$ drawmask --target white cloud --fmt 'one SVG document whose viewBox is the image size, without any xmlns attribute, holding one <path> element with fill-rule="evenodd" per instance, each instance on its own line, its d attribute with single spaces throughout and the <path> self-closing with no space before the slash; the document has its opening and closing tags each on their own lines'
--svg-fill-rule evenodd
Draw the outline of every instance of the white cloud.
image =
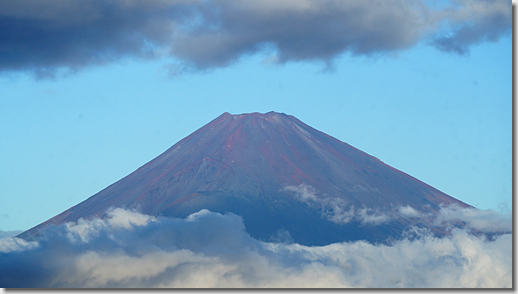
<svg viewBox="0 0 518 294">
<path fill-rule="evenodd" d="M 322 215 L 329 220 L 336 223 L 341 224 L 349 223 L 354 219 L 358 217 L 358 216 L 355 212 L 354 206 L 348 204 L 343 200 L 339 198 L 334 199 L 325 199 L 321 202 L 323 213 Z"/>
<path fill-rule="evenodd" d="M 391 245 L 373 245 L 365 242 L 339 243 L 321 247 L 306 247 L 298 245 L 276 246 L 274 250 L 280 254 L 292 254 L 308 261 L 326 264 L 326 268 L 336 267 L 340 268 L 348 286 L 353 287 L 374 287 L 381 288 L 404 287 L 432 287 L 436 288 L 447 287 L 511 287 L 511 259 L 505 259 L 511 256 L 511 235 L 503 235 L 493 242 L 488 242 L 461 231 L 455 231 L 450 238 L 437 238 L 426 236 L 413 240 L 403 240 Z"/>
<path fill-rule="evenodd" d="M 23 251 L 29 249 L 35 248 L 38 246 L 37 242 L 29 242 L 23 239 L 18 238 L 14 237 L 7 237 L 0 239 L 0 253 L 7 253 L 17 251 Z"/>
<path fill-rule="evenodd" d="M 400 215 L 406 218 L 410 218 L 421 219 L 437 227 L 457 227 L 460 223 L 465 228 L 487 233 L 510 233 L 512 230 L 512 219 L 510 212 L 506 215 L 490 209 L 486 210 L 482 210 L 474 208 L 463 208 L 455 205 L 451 205 L 447 207 L 441 207 L 436 214 L 420 212 L 409 206 L 399 207 L 398 211 Z"/>
<path fill-rule="evenodd" d="M 439 214 L 435 216 L 434 221 L 435 225 L 442 225 L 450 223 L 453 221 L 460 221 L 466 223 L 466 226 L 484 232 L 511 232 L 512 228 L 511 215 L 505 216 L 494 210 L 467 209 L 456 206 L 449 206 L 439 210 Z"/>
<path fill-rule="evenodd" d="M 119 209 L 110 212 L 112 218 L 104 220 L 94 219 L 78 223 L 79 229 L 70 224 L 44 230 L 45 239 L 28 247 L 25 242 L 15 250 L 4 250 L 0 257 L 0 287 L 226 287 L 389 287 L 512 287 L 512 234 L 502 234 L 491 240 L 472 235 L 463 230 L 454 229 L 449 237 L 438 238 L 422 233 L 417 233 L 417 237 L 394 242 L 389 245 L 375 245 L 362 241 L 309 247 L 295 244 L 261 242 L 250 237 L 245 231 L 241 218 L 232 214 L 223 215 L 203 210 L 184 219 L 157 218 Z M 0 244 L 22 241 L 14 238 L 0 239 Z M 68 238 L 71 232 L 88 238 Z"/>
<path fill-rule="evenodd" d="M 358 213 L 362 223 L 365 224 L 371 224 L 376 225 L 384 223 L 392 219 L 391 217 L 378 211 L 373 211 L 372 209 L 365 208 L 361 209 L 360 209 Z"/>
<path fill-rule="evenodd" d="M 292 186 L 290 185 L 283 188 L 284 191 L 288 191 L 295 192 L 296 197 L 298 197 L 300 201 L 304 202 L 317 201 L 318 201 L 318 199 L 316 195 L 316 190 L 311 186 L 303 183 L 298 186 Z"/>
<path fill-rule="evenodd" d="M 390 221 L 392 218 L 388 215 L 372 209 L 364 207 L 358 208 L 350 204 L 346 200 L 339 198 L 333 198 L 326 195 L 318 195 L 317 191 L 311 186 L 303 183 L 298 186 L 287 186 L 282 189 L 286 191 L 294 192 L 296 199 L 307 204 L 311 207 L 320 209 L 323 217 L 333 222 L 340 224 L 344 224 L 353 221 L 357 221 L 365 225 L 378 225 Z"/>
<path fill-rule="evenodd" d="M 398 209 L 401 216 L 409 218 L 421 217 L 421 213 L 420 213 L 412 207 L 408 205 L 407 206 L 403 206 Z"/>
<path fill-rule="evenodd" d="M 79 219 L 77 223 L 67 223 L 63 225 L 66 227 L 67 237 L 74 242 L 87 242 L 91 239 L 97 237 L 101 232 L 122 229 L 131 229 L 136 226 L 143 226 L 148 224 L 149 222 L 156 221 L 155 217 L 142 214 L 132 210 L 127 210 L 120 208 L 113 208 L 115 209 L 110 209 L 106 212 L 107 216 L 107 220 L 102 220 L 98 218 L 95 218 L 91 220 Z"/>
</svg>

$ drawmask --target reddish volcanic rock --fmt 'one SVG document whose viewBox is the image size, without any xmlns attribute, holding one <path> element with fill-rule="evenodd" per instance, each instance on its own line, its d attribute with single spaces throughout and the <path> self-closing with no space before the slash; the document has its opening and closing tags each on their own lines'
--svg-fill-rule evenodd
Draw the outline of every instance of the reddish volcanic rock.
<svg viewBox="0 0 518 294">
<path fill-rule="evenodd" d="M 292 116 L 280 113 L 271 112 L 264 114 L 256 113 L 236 115 L 225 113 L 180 141 L 162 154 L 141 167 L 134 172 L 84 201 L 21 235 L 28 238 L 49 224 L 56 224 L 103 215 L 109 207 L 135 208 L 146 214 L 176 217 L 184 217 L 203 208 L 222 213 L 229 212 L 242 216 L 247 230 L 254 238 L 269 240 L 280 232 L 288 232 L 295 242 L 308 245 L 321 245 L 336 242 L 362 239 L 372 242 L 383 242 L 390 238 L 400 238 L 403 231 L 410 225 L 429 227 L 440 235 L 442 231 L 416 219 L 402 217 L 397 212 L 400 207 L 410 207 L 419 213 L 433 213 L 443 206 L 454 204 L 463 207 L 469 206 L 353 147 L 307 125 Z M 387 217 L 380 223 L 370 223 L 355 216 L 347 220 L 348 212 L 365 212 L 372 217 L 383 215 Z"/>
</svg>

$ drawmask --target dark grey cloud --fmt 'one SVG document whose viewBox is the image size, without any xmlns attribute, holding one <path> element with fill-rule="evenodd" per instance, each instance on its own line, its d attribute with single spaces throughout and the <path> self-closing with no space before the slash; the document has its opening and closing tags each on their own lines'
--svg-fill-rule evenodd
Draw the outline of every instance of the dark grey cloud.
<svg viewBox="0 0 518 294">
<path fill-rule="evenodd" d="M 56 69 L 64 69 L 71 72 L 88 65 L 109 63 L 127 56 L 133 56 L 141 58 L 150 58 L 159 57 L 154 47 L 167 44 L 174 29 L 173 19 L 179 20 L 190 15 L 179 2 L 166 3 L 161 1 L 110 1 L 96 0 L 92 1 L 76 0 L 69 1 L 53 0 L 48 1 L 36 0 L 8 0 L 0 2 L 0 69 L 4 71 L 19 70 L 29 70 L 42 75 L 53 74 Z"/>
<path fill-rule="evenodd" d="M 439 9 L 428 6 L 426 0 L 375 0 L 353 1 L 331 0 L 289 0 L 277 1 L 267 0 L 245 1 L 217 0 L 69 0 L 2 0 L 0 4 L 0 72 L 29 71 L 45 77 L 61 71 L 72 72 L 89 65 L 105 64 L 125 58 L 155 58 L 172 57 L 179 62 L 177 70 L 193 69 L 198 70 L 227 66 L 243 57 L 260 52 L 270 54 L 270 61 L 281 63 L 293 61 L 322 61 L 329 64 L 340 54 L 367 55 L 397 51 L 409 48 L 424 40 L 445 51 L 464 53 L 474 44 L 486 41 L 495 41 L 511 31 L 511 2 L 504 0 L 450 0 Z"/>
<path fill-rule="evenodd" d="M 116 209 L 109 212 L 110 218 L 104 219 L 81 220 L 76 224 L 49 227 L 43 231 L 45 238 L 38 242 L 28 242 L 14 238 L 0 239 L 0 287 L 276 287 L 378 287 L 493 287 L 512 287 L 512 234 L 503 234 L 489 240 L 482 236 L 474 236 L 463 230 L 454 229 L 449 237 L 437 238 L 416 228 L 412 238 L 401 240 L 388 245 L 375 245 L 360 241 L 308 247 L 297 244 L 261 242 L 250 237 L 246 232 L 241 218 L 232 214 L 223 215 L 203 210 L 184 219 L 173 219 L 144 215 L 137 212 Z M 484 222 L 491 221 L 491 216 L 484 215 Z M 405 214 L 414 215 L 407 209 L 402 209 Z"/>
<path fill-rule="evenodd" d="M 426 9 L 419 1 L 337 1 L 333 0 L 315 1 L 263 1 L 217 1 L 216 7 L 208 9 L 203 12 L 204 23 L 187 32 L 179 31 L 171 50 L 174 55 L 193 64 L 197 68 L 224 66 L 247 54 L 251 54 L 264 49 L 272 51 L 277 62 L 316 60 L 328 61 L 345 51 L 355 54 L 365 54 L 402 49 L 413 45 L 419 38 L 421 32 L 427 25 L 423 19 Z"/>
<path fill-rule="evenodd" d="M 438 33 L 433 39 L 432 44 L 441 50 L 454 53 L 464 54 L 468 52 L 471 45 L 483 42 L 493 42 L 498 41 L 501 36 L 510 33 L 512 25 L 512 16 L 511 3 L 508 1 L 502 1 L 480 0 L 475 1 L 463 0 L 457 0 L 452 2 L 463 8 L 456 10 L 449 10 L 444 12 L 445 16 L 442 21 L 446 23 L 448 29 Z"/>
</svg>

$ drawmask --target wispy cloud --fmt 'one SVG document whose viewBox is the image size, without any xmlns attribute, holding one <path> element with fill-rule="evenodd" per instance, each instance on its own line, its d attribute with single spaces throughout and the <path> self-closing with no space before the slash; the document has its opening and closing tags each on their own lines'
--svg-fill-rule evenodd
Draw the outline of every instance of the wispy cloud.
<svg viewBox="0 0 518 294">
<path fill-rule="evenodd" d="M 305 203 L 311 207 L 320 210 L 322 214 L 322 217 L 339 224 L 343 224 L 355 221 L 365 225 L 378 225 L 389 221 L 394 217 L 379 211 L 365 207 L 357 207 L 340 198 L 330 197 L 326 195 L 318 195 L 318 192 L 311 186 L 304 183 L 294 187 L 290 185 L 283 188 L 284 191 L 289 191 L 294 192 L 294 196 L 300 201 Z"/>
<path fill-rule="evenodd" d="M 407 218 L 422 219 L 431 224 L 438 227 L 444 227 L 456 222 L 462 222 L 465 227 L 470 229 L 474 229 L 478 231 L 490 233 L 491 232 L 512 232 L 512 225 L 511 214 L 505 215 L 494 210 L 483 210 L 468 208 L 462 208 L 455 205 L 453 205 L 446 207 L 441 207 L 436 214 L 419 212 L 411 207 L 407 206 L 398 208 L 400 215 Z"/>
<path fill-rule="evenodd" d="M 10 231 L 4 231 L 0 230 L 0 239 L 7 237 L 10 237 L 15 236 L 23 232 L 23 231 L 18 230 Z"/>
<path fill-rule="evenodd" d="M 465 223 L 467 227 L 485 232 L 512 232 L 512 226 L 511 215 L 506 216 L 501 214 L 494 210 L 465 209 L 455 206 L 449 206 L 451 207 L 444 208 L 440 210 L 438 215 L 434 217 L 434 223 L 440 226 L 456 221 L 460 221 Z"/>
<path fill-rule="evenodd" d="M 365 207 L 356 207 L 350 203 L 343 199 L 319 194 L 318 191 L 311 186 L 303 183 L 297 186 L 287 186 L 282 189 L 285 191 L 289 191 L 294 193 L 295 198 L 311 207 L 321 211 L 322 217 L 339 224 L 345 224 L 353 221 L 358 222 L 364 225 L 378 225 L 386 223 L 399 218 L 411 219 L 423 221 L 433 226 L 442 228 L 455 227 L 461 222 L 464 227 L 482 232 L 491 232 L 508 233 L 512 231 L 512 224 L 510 212 L 507 216 L 493 210 L 482 210 L 470 208 L 462 208 L 455 205 L 451 205 L 447 207 L 441 207 L 436 213 L 419 211 L 410 206 L 392 207 L 382 212 L 377 210 Z"/>
<path fill-rule="evenodd" d="M 376 0 L 354 1 L 326 0 L 241 1 L 219 0 L 131 0 L 64 1 L 54 0 L 5 0 L 0 2 L 0 25 L 3 29 L 0 35 L 0 72 L 29 71 L 41 77 L 51 76 L 61 71 L 73 72 L 86 66 L 110 63 L 126 57 L 149 58 L 172 57 L 179 62 L 173 70 L 202 70 L 227 66 L 251 54 L 264 53 L 270 62 L 283 63 L 295 61 L 319 61 L 330 66 L 335 58 L 346 53 L 365 56 L 401 51 L 424 41 L 446 52 L 466 53 L 473 44 L 497 40 L 511 31 L 511 2 L 503 0 L 449 0 L 440 7 L 431 6 L 428 0 Z"/>
<path fill-rule="evenodd" d="M 0 287 L 511 287 L 512 275 L 512 238 L 510 234 L 503 234 L 491 240 L 471 235 L 466 231 L 455 229 L 449 237 L 437 238 L 425 233 L 417 233 L 417 237 L 401 240 L 389 245 L 375 245 L 360 241 L 308 247 L 297 244 L 266 243 L 255 240 L 247 234 L 241 218 L 232 214 L 223 215 L 203 210 L 184 219 L 173 219 L 143 215 L 137 212 L 116 209 L 109 212 L 111 218 L 84 220 L 76 225 L 72 224 L 50 227 L 43 231 L 45 238 L 36 243 L 23 242 L 14 238 L 0 239 L 0 248 L 4 248 L 0 258 Z M 4 245 L 13 242 L 21 242 L 17 248 L 6 249 Z"/>
</svg>

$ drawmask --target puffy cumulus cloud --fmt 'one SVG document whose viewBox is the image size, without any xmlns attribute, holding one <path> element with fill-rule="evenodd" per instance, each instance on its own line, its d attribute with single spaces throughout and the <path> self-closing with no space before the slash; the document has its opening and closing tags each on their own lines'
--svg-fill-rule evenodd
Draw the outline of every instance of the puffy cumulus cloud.
<svg viewBox="0 0 518 294">
<path fill-rule="evenodd" d="M 144 215 L 134 211 L 130 211 L 119 208 L 112 208 L 107 211 L 108 219 L 106 220 L 102 220 L 98 218 L 91 220 L 79 219 L 77 223 L 68 223 L 64 224 L 64 230 L 68 239 L 73 242 L 88 242 L 90 239 L 95 238 L 103 231 L 108 231 L 124 229 L 129 229 L 135 226 L 142 226 L 157 220 L 153 217 L 148 215 Z"/>
<path fill-rule="evenodd" d="M 0 238 L 0 253 L 6 253 L 16 251 L 22 251 L 28 249 L 35 248 L 38 246 L 37 242 L 29 242 L 23 239 L 18 238 L 14 237 L 2 237 L 4 238 Z"/>
<path fill-rule="evenodd" d="M 125 57 L 150 58 L 172 57 L 180 62 L 172 71 L 199 70 L 227 66 L 246 56 L 260 52 L 269 55 L 269 61 L 280 63 L 295 61 L 322 61 L 329 65 L 340 54 L 367 55 L 397 51 L 412 47 L 423 40 L 444 51 L 466 53 L 472 44 L 488 41 L 495 41 L 511 31 L 511 2 L 504 0 L 448 0 L 439 7 L 426 0 L 366 0 L 362 1 L 322 0 L 267 0 L 245 1 L 219 0 L 69 0 L 2 0 L 0 4 L 0 25 L 3 29 L 0 35 L 0 72 L 31 71 L 42 77 L 51 76 L 58 71 L 72 72 L 87 65 L 106 64 Z"/>
<path fill-rule="evenodd" d="M 471 235 L 466 231 L 455 229 L 449 237 L 437 238 L 425 232 L 416 231 L 414 238 L 396 241 L 388 245 L 375 245 L 361 241 L 308 247 L 297 244 L 267 243 L 253 239 L 246 232 L 241 218 L 232 214 L 224 215 L 203 210 L 184 219 L 145 216 L 136 212 L 119 209 L 110 211 L 108 219 L 83 220 L 75 224 L 49 227 L 43 230 L 44 238 L 37 242 L 29 243 L 16 238 L 0 239 L 0 287 L 207 287 L 370 287 L 381 288 L 404 287 L 484 287 L 499 288 L 512 286 L 512 235 L 503 233 L 489 240 L 482 236 Z M 10 242 L 19 242 L 16 248 L 1 245 Z"/>
<path fill-rule="evenodd" d="M 37 242 L 28 242 L 25 240 L 17 238 L 12 238 L 24 231 L 17 231 L 19 230 L 11 231 L 4 231 L 0 230 L 0 254 L 4 252 L 19 251 L 24 250 L 28 248 L 33 248 L 37 246 Z"/>
</svg>

